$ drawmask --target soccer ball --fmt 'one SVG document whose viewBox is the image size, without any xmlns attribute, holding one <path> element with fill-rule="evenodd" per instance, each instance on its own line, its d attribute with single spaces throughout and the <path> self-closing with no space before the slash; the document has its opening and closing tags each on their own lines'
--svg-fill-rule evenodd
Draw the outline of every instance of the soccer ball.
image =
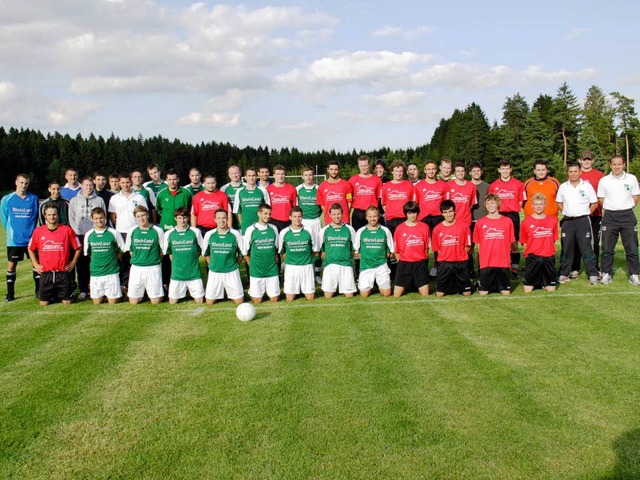
<svg viewBox="0 0 640 480">
<path fill-rule="evenodd" d="M 239 320 L 245 322 L 251 321 L 255 318 L 256 312 L 255 307 L 250 303 L 243 303 L 237 306 L 236 315 Z"/>
</svg>

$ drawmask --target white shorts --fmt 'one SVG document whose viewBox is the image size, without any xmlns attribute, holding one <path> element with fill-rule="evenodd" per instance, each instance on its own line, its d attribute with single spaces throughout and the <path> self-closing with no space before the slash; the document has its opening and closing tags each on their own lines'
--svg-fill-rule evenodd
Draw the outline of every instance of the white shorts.
<svg viewBox="0 0 640 480">
<path fill-rule="evenodd" d="M 305 229 L 311 234 L 313 239 L 317 242 L 319 239 L 320 232 L 322 228 L 321 217 L 314 219 L 302 219 L 302 223 Z"/>
<path fill-rule="evenodd" d="M 225 291 L 229 299 L 234 300 L 244 298 L 244 292 L 241 280 L 240 271 L 237 269 L 227 273 L 218 273 L 210 271 L 209 270 L 205 297 L 209 300 L 219 300 L 224 298 Z"/>
<path fill-rule="evenodd" d="M 203 298 L 205 293 L 203 283 L 201 279 L 195 279 L 197 280 L 186 281 L 170 280 L 169 286 L 168 297 L 171 299 L 178 299 L 185 298 L 188 290 L 192 298 Z"/>
<path fill-rule="evenodd" d="M 339 288 L 339 293 L 343 294 L 350 293 L 354 293 L 357 291 L 354 277 L 353 267 L 349 266 L 344 266 L 333 264 L 324 267 L 322 277 L 322 283 L 321 287 L 324 292 L 333 293 Z"/>
<path fill-rule="evenodd" d="M 129 298 L 142 298 L 146 290 L 147 294 L 149 298 L 159 298 L 164 296 L 162 281 L 161 265 L 153 266 L 138 266 L 132 265 L 130 270 L 128 294 Z"/>
<path fill-rule="evenodd" d="M 248 292 L 251 298 L 262 298 L 266 291 L 266 293 L 269 298 L 278 297 L 280 294 L 280 290 L 279 277 L 277 276 L 262 278 L 250 276 L 249 292 Z"/>
<path fill-rule="evenodd" d="M 315 294 L 315 290 L 314 269 L 312 264 L 307 265 L 285 265 L 284 280 L 284 287 L 283 289 L 285 294 L 300 294 L 301 292 L 306 295 Z"/>
<path fill-rule="evenodd" d="M 386 263 L 378 267 L 359 271 L 360 272 L 358 280 L 358 287 L 360 291 L 369 291 L 374 287 L 374 283 L 377 284 L 379 289 L 390 289 L 391 287 L 390 273 L 391 273 L 390 269 Z"/>
<path fill-rule="evenodd" d="M 118 273 L 110 275 L 98 276 L 90 278 L 90 297 L 93 299 L 98 299 L 105 296 L 109 299 L 114 299 L 122 297 L 121 285 Z"/>
</svg>

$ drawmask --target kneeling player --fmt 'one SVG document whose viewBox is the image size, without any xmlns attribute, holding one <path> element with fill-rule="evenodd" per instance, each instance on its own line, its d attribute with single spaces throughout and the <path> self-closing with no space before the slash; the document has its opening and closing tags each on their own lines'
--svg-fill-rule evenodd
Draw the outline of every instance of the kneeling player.
<svg viewBox="0 0 640 480">
<path fill-rule="evenodd" d="M 171 273 L 168 294 L 170 304 L 176 304 L 181 299 L 186 297 L 187 290 L 197 304 L 203 303 L 205 294 L 200 269 L 199 259 L 203 240 L 200 230 L 189 225 L 191 215 L 187 208 L 180 207 L 174 210 L 175 226 L 165 233 L 163 250 L 164 254 L 170 256 L 171 264 Z"/>
<path fill-rule="evenodd" d="M 209 271 L 205 295 L 206 303 L 210 305 L 224 298 L 225 291 L 228 298 L 237 304 L 244 302 L 244 294 L 240 272 L 238 267 L 242 260 L 243 242 L 241 234 L 237 230 L 229 229 L 227 211 L 219 208 L 215 213 L 216 228 L 207 232 L 204 238 L 202 250 L 209 267 Z"/>
<path fill-rule="evenodd" d="M 269 222 L 271 218 L 271 206 L 263 203 L 258 207 L 258 221 L 246 229 L 243 241 L 245 260 L 249 266 L 250 276 L 249 293 L 254 303 L 261 303 L 266 292 L 271 302 L 277 302 L 280 295 L 278 260 L 277 250 L 278 242 L 278 229 Z"/>
<path fill-rule="evenodd" d="M 280 232 L 279 239 L 279 250 L 284 266 L 284 291 L 287 301 L 293 301 L 297 294 L 304 293 L 306 300 L 313 300 L 315 296 L 315 288 L 313 258 L 318 249 L 316 237 L 303 226 L 303 210 L 299 207 L 292 207 L 290 214 L 291 225 Z"/>
<path fill-rule="evenodd" d="M 353 297 L 357 290 L 356 288 L 352 263 L 352 250 L 355 237 L 355 231 L 350 225 L 343 223 L 343 207 L 338 203 L 333 203 L 329 210 L 331 222 L 321 230 L 319 239 L 322 258 L 324 262 L 324 268 L 322 278 L 322 288 L 325 298 L 331 298 L 338 291 L 348 297 Z"/>
<path fill-rule="evenodd" d="M 548 291 L 554 291 L 556 287 L 555 254 L 555 243 L 558 239 L 558 223 L 556 218 L 544 213 L 547 201 L 545 195 L 541 193 L 535 193 L 532 198 L 533 214 L 525 218 L 520 229 L 520 242 L 525 248 L 525 266 L 523 284 L 524 293 L 530 293 L 535 288 L 542 288 Z"/>
<path fill-rule="evenodd" d="M 435 226 L 432 236 L 432 250 L 438 254 L 438 269 L 436 277 L 436 296 L 441 297 L 447 294 L 462 294 L 468 297 L 471 293 L 470 274 L 468 264 L 468 253 L 471 247 L 471 238 L 470 229 L 467 224 L 457 221 L 455 212 L 456 206 L 452 200 L 443 200 L 440 206 L 440 210 L 445 220 Z"/>
<path fill-rule="evenodd" d="M 504 295 L 510 295 L 511 289 L 510 279 L 511 275 L 510 268 L 512 244 L 515 240 L 513 225 L 511 219 L 499 214 L 500 200 L 496 194 L 488 194 L 485 198 L 484 203 L 488 214 L 477 221 L 473 236 L 473 242 L 478 245 L 479 271 L 478 293 L 483 296 L 493 292 L 498 291 Z"/>
<path fill-rule="evenodd" d="M 389 229 L 380 224 L 380 213 L 376 206 L 371 206 L 366 209 L 365 216 L 367 224 L 357 231 L 354 244 L 355 258 L 360 260 L 360 273 L 358 279 L 358 287 L 361 296 L 365 298 L 369 296 L 375 284 L 377 284 L 381 295 L 387 297 L 391 295 L 390 269 L 386 260 L 393 255 L 394 248 L 393 237 Z"/>
<path fill-rule="evenodd" d="M 429 240 L 430 233 L 429 228 L 426 224 L 417 220 L 420 210 L 418 203 L 414 201 L 405 202 L 403 209 L 406 221 L 398 225 L 394 233 L 395 256 L 398 261 L 394 290 L 394 297 L 401 297 L 405 290 L 413 285 L 422 296 L 428 296 L 429 292 L 428 256 Z"/>
<path fill-rule="evenodd" d="M 139 303 L 146 292 L 152 305 L 161 303 L 164 297 L 161 266 L 162 262 L 162 248 L 165 231 L 149 222 L 149 210 L 140 204 L 134 210 L 137 226 L 129 230 L 126 238 L 125 249 L 131 253 L 131 265 L 128 294 L 130 304 L 134 305 Z"/>
<path fill-rule="evenodd" d="M 101 304 L 106 296 L 109 305 L 117 303 L 122 299 L 122 294 L 119 273 L 119 264 L 118 260 L 125 248 L 121 234 L 114 229 L 107 226 L 106 213 L 102 207 L 92 209 L 91 216 L 94 228 L 85 234 L 84 243 L 84 255 L 90 257 L 90 295 L 94 304 Z"/>
</svg>

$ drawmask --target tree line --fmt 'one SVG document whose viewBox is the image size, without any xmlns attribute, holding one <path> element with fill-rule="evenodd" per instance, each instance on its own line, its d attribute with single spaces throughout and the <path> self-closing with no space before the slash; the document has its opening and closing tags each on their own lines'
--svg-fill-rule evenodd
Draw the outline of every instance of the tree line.
<svg viewBox="0 0 640 480">
<path fill-rule="evenodd" d="M 396 159 L 422 164 L 446 158 L 469 165 L 477 161 L 483 165 L 488 181 L 496 177 L 498 160 L 511 159 L 516 177 L 525 178 L 531 176 L 534 160 L 547 159 L 553 174 L 563 180 L 566 163 L 577 159 L 582 150 L 591 150 L 596 158 L 595 168 L 605 169 L 608 158 L 615 154 L 622 154 L 629 164 L 630 171 L 640 174 L 640 167 L 633 160 L 637 154 L 640 125 L 633 100 L 617 92 L 606 93 L 597 86 L 590 86 L 582 106 L 566 81 L 557 90 L 554 96 L 540 94 L 531 105 L 518 93 L 506 98 L 502 111 L 502 120 L 491 125 L 479 104 L 473 103 L 462 110 L 456 109 L 450 117 L 441 119 L 429 142 L 416 148 L 395 149 L 383 148 L 371 151 L 337 152 L 333 150 L 302 152 L 295 148 L 271 149 L 267 146 L 240 148 L 227 142 L 202 142 L 194 145 L 157 136 L 146 139 L 142 137 L 122 139 L 112 134 L 109 138 L 54 133 L 44 134 L 37 130 L 0 127 L 0 192 L 13 190 L 15 176 L 22 171 L 31 174 L 33 192 L 44 193 L 50 179 L 63 179 L 64 170 L 69 167 L 77 169 L 81 175 L 90 175 L 97 170 L 107 174 L 128 171 L 135 167 L 144 168 L 151 163 L 158 163 L 162 170 L 174 167 L 186 184 L 188 169 L 194 166 L 225 179 L 227 165 L 236 164 L 243 168 L 264 165 L 271 167 L 280 164 L 296 174 L 302 165 L 316 166 L 321 174 L 330 160 L 336 160 L 342 165 L 344 176 L 356 173 L 356 158 L 364 153 L 374 160 L 383 159 L 388 163 Z"/>
</svg>

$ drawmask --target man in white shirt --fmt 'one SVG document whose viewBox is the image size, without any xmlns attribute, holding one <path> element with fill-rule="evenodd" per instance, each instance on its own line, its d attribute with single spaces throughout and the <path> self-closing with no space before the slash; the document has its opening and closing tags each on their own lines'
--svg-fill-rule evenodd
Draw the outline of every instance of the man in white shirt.
<svg viewBox="0 0 640 480">
<path fill-rule="evenodd" d="M 620 235 L 625 251 L 630 283 L 636 286 L 640 286 L 638 250 L 637 221 L 633 209 L 640 199 L 640 188 L 636 177 L 624 171 L 624 158 L 617 155 L 610 159 L 611 173 L 600 180 L 598 187 L 597 196 L 604 210 L 601 226 L 602 250 L 602 276 L 601 283 L 608 284 L 612 282 L 612 275 L 615 246 Z"/>
</svg>

